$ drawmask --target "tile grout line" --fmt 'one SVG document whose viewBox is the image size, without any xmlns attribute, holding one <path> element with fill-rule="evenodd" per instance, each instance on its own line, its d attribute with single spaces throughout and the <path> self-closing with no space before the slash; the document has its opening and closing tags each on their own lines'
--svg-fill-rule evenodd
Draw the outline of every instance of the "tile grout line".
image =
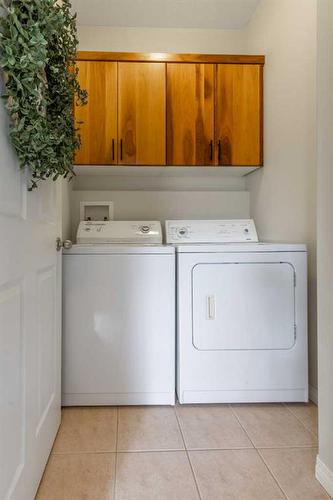
<svg viewBox="0 0 333 500">
<path fill-rule="evenodd" d="M 119 407 L 117 407 L 116 410 L 116 433 L 115 452 L 115 457 L 114 476 L 114 489 L 113 494 L 114 500 L 116 500 L 116 487 L 117 473 L 117 469 L 118 449 L 118 438 L 119 418 Z"/>
<path fill-rule="evenodd" d="M 286 493 L 284 491 L 278 480 L 275 476 L 273 472 L 268 465 L 265 460 L 264 457 L 260 451 L 260 449 L 256 449 L 256 450 L 262 461 L 263 462 L 273 478 L 278 485 L 283 494 L 287 500 L 291 500 L 290 499 Z"/>
<path fill-rule="evenodd" d="M 116 444 L 115 442 L 116 448 L 116 454 L 118 451 L 118 438 L 119 422 L 119 407 L 117 407 L 116 410 Z"/>
<path fill-rule="evenodd" d="M 229 407 L 243 430 L 252 444 L 254 449 L 262 462 L 266 468 L 269 474 L 272 478 L 274 482 L 275 483 L 282 494 L 287 500 L 289 500 L 283 489 L 281 487 L 279 483 L 276 479 L 272 472 L 264 460 L 259 451 L 256 447 L 253 441 L 243 425 L 242 424 L 239 418 L 232 405 L 230 404 L 229 403 Z"/>
<path fill-rule="evenodd" d="M 310 429 L 309 429 L 301 419 L 302 418 L 298 417 L 286 403 L 283 403 L 283 405 L 298 421 L 298 422 L 302 424 L 302 425 L 305 429 L 307 431 L 314 437 L 315 437 L 317 441 L 317 445 L 316 445 L 318 448 L 318 436 Z"/>
<path fill-rule="evenodd" d="M 237 451 L 258 449 L 265 450 L 317 450 L 319 446 L 275 446 L 260 446 L 260 448 L 256 448 L 252 446 L 242 447 L 230 447 L 208 448 L 188 448 L 189 452 L 221 451 Z M 180 453 L 185 451 L 184 448 L 170 448 L 165 449 L 153 449 L 131 450 L 118 450 L 117 454 L 132 454 L 136 453 L 140 454 L 145 453 L 164 453 L 171 452 Z M 109 451 L 75 451 L 60 453 L 52 453 L 53 457 L 76 455 L 100 455 L 115 454 L 115 451 Z"/>
<path fill-rule="evenodd" d="M 245 433 L 251 443 L 253 448 L 256 449 L 256 447 L 253 441 L 245 428 L 241 422 L 239 418 L 232 405 L 230 404 L 228 404 L 228 406 L 230 409 L 232 413 L 241 427 L 242 429 Z"/>
<path fill-rule="evenodd" d="M 174 406 L 174 411 L 177 422 L 182 439 L 183 440 L 184 448 L 192 474 L 198 495 L 200 500 L 202 500 L 202 498 L 197 480 L 195 474 L 193 467 L 185 441 L 185 440 L 182 429 L 177 412 L 175 407 Z"/>
<path fill-rule="evenodd" d="M 92 451 L 76 451 L 60 452 L 52 453 L 52 456 L 63 457 L 63 456 L 78 455 L 105 455 L 116 454 L 115 450 L 104 450 L 98 451 L 94 450 Z"/>
<path fill-rule="evenodd" d="M 296 449 L 301 450 L 318 449 L 318 445 L 299 445 L 281 446 L 271 445 L 269 446 L 261 446 L 257 448 L 253 446 L 231 447 L 207 448 L 188 448 L 188 451 L 194 452 L 209 451 L 223 451 L 242 450 L 261 449 L 263 450 L 267 449 L 272 450 L 289 450 Z M 151 453 L 184 452 L 184 449 L 176 448 L 168 448 L 166 449 L 154 449 L 122 450 L 118 450 L 117 453 L 127 454 L 140 453 Z M 58 452 L 52 452 L 52 456 L 82 455 L 97 454 L 114 454 L 116 451 L 104 450 L 99 451 L 93 450 L 95 451 L 80 451 Z"/>
</svg>

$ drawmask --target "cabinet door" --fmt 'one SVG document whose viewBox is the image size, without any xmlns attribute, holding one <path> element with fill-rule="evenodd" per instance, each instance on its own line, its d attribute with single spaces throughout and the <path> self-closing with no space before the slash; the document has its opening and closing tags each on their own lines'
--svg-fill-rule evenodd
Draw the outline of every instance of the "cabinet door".
<svg viewBox="0 0 333 500">
<path fill-rule="evenodd" d="M 218 143 L 218 165 L 252 165 L 256 166 L 262 164 L 262 66 L 255 64 L 217 64 L 216 96 L 216 139 Z"/>
<path fill-rule="evenodd" d="M 214 64 L 168 63 L 167 69 L 167 165 L 213 165 L 214 133 Z"/>
<path fill-rule="evenodd" d="M 119 91 L 118 126 L 120 146 L 119 159 L 119 164 L 140 165 L 165 165 L 166 160 L 165 147 L 166 138 L 165 111 L 165 63 L 119 62 L 118 67 L 118 87 Z"/>
<path fill-rule="evenodd" d="M 80 150 L 76 154 L 75 164 L 105 165 L 117 163 L 117 63 L 113 62 L 91 61 L 78 61 L 77 65 L 79 69 L 79 80 L 82 88 L 87 90 L 88 94 L 88 104 L 85 106 L 75 106 L 75 118 L 77 126 L 80 130 L 81 142 L 82 142 Z"/>
</svg>

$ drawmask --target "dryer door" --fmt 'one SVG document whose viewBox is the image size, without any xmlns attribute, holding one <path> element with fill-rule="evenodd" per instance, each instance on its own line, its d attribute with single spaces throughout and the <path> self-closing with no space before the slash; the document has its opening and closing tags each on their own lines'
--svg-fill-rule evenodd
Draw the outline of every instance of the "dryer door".
<svg viewBox="0 0 333 500">
<path fill-rule="evenodd" d="M 295 342 L 295 273 L 292 264 L 282 262 L 270 263 L 259 262 L 255 263 L 243 262 L 231 263 L 197 264 L 192 270 L 192 293 L 193 345 L 200 350 L 259 350 L 288 349 L 292 348 Z"/>
</svg>

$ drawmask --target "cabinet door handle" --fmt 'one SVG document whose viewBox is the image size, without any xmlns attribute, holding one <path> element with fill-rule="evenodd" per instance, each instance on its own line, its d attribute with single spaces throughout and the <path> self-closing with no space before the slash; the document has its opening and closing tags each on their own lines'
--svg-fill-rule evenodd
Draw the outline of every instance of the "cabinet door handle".
<svg viewBox="0 0 333 500">
<path fill-rule="evenodd" d="M 115 141 L 116 140 L 112 139 L 112 161 L 116 160 L 115 159 Z"/>
<path fill-rule="evenodd" d="M 209 152 L 210 150 L 209 157 L 210 161 L 214 160 L 213 159 L 213 140 L 211 140 L 209 144 L 209 149 L 210 147 Z"/>
<path fill-rule="evenodd" d="M 222 159 L 222 145 L 221 140 L 218 140 L 218 162 L 220 163 Z"/>
<path fill-rule="evenodd" d="M 123 139 L 120 139 L 120 160 L 124 159 L 123 158 Z"/>
</svg>

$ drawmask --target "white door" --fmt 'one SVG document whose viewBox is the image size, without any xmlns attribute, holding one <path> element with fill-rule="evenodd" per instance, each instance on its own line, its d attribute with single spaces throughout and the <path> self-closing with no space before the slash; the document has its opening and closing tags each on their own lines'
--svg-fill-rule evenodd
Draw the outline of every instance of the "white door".
<svg viewBox="0 0 333 500">
<path fill-rule="evenodd" d="M 229 262 L 218 264 L 197 264 L 193 270 L 193 345 L 200 350 L 270 350 L 289 349 L 293 347 L 295 342 L 295 289 L 294 268 L 291 264 L 284 262 L 271 263 L 267 262 Z"/>
<path fill-rule="evenodd" d="M 50 180 L 36 191 L 29 194 L 23 174 L 19 172 L 15 155 L 9 144 L 7 118 L 2 104 L 0 105 L 0 320 L 0 500 L 33 500 L 60 422 L 60 336 L 61 252 L 56 252 L 55 243 L 58 229 L 57 188 Z"/>
</svg>

